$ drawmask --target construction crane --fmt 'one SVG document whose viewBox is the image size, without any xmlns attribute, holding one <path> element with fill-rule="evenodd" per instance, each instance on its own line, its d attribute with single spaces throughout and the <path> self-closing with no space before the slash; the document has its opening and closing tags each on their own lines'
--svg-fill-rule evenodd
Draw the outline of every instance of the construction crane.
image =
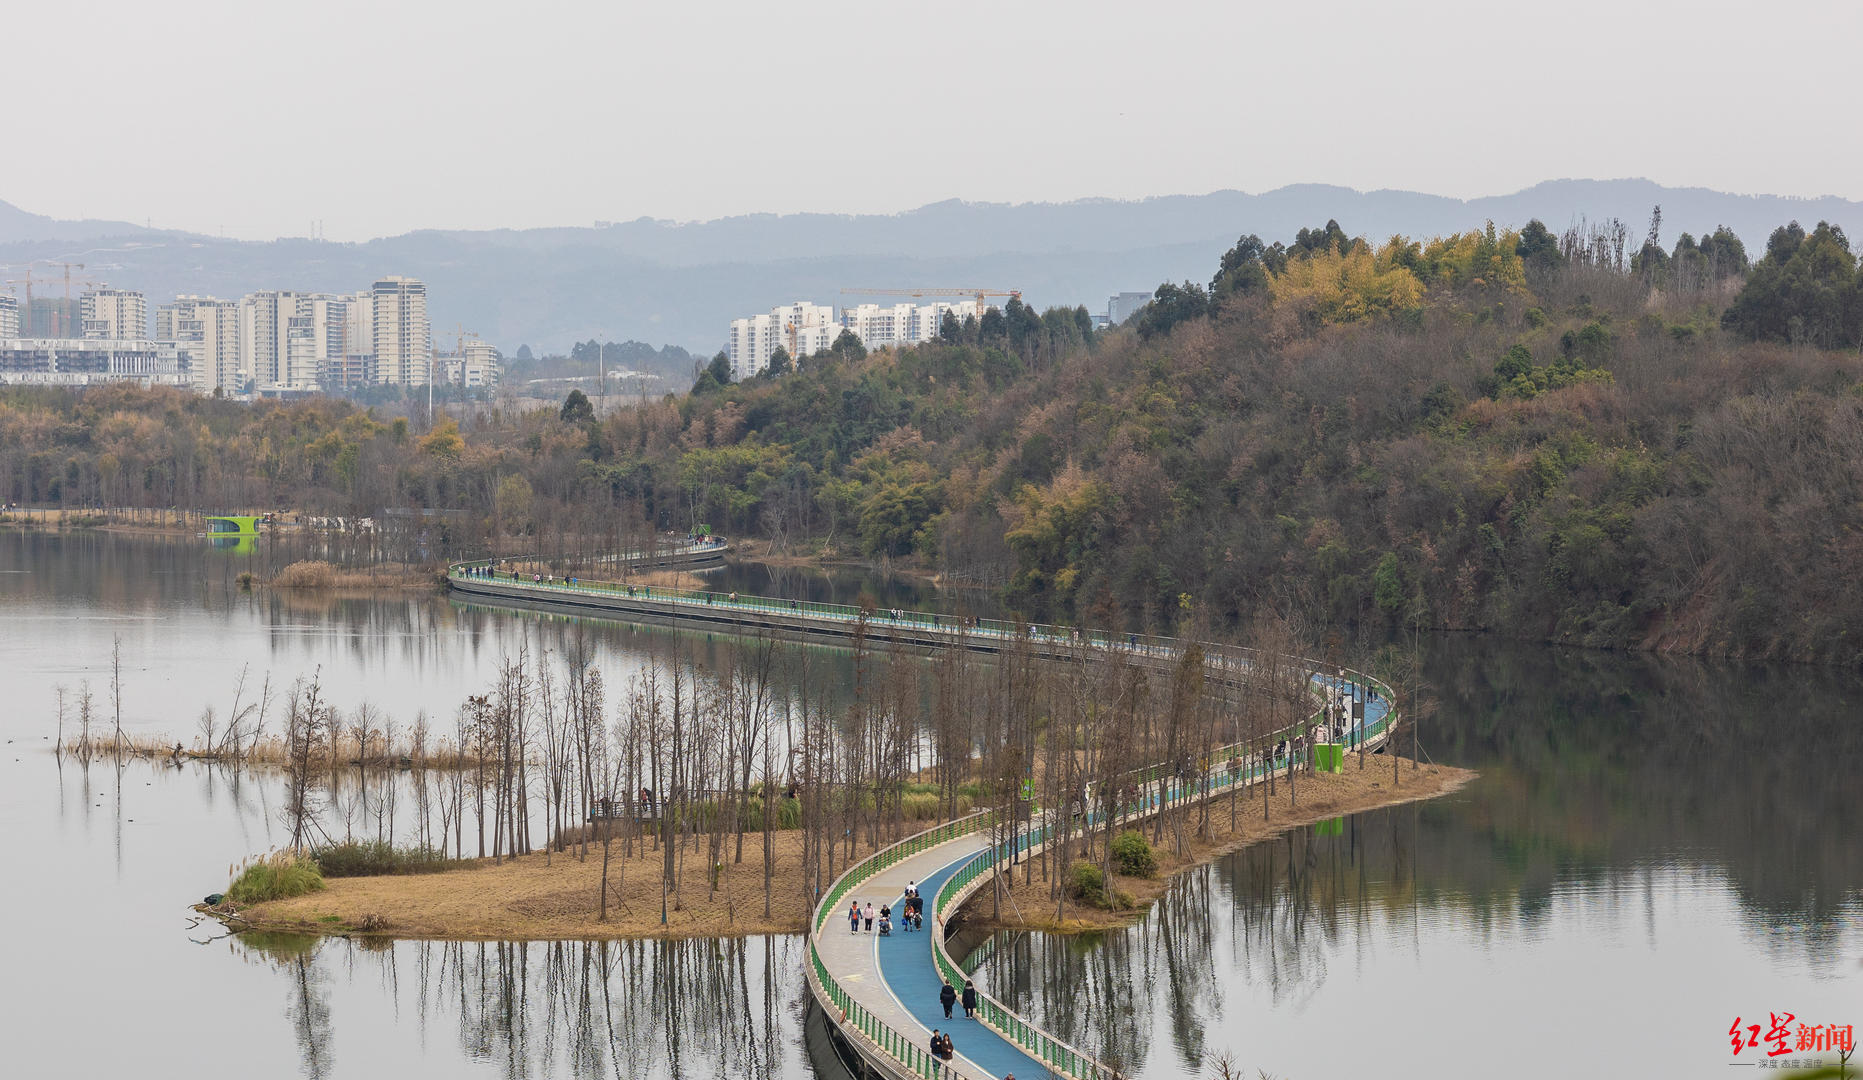
<svg viewBox="0 0 1863 1080">
<path fill-rule="evenodd" d="M 64 302 L 53 328 L 53 337 L 66 336 L 64 320 L 72 318 L 71 291 L 73 285 L 84 287 L 102 287 L 106 283 L 82 278 L 72 279 L 71 270 L 86 268 L 84 263 L 63 263 L 53 260 L 35 260 L 22 266 L 24 277 L 17 279 L 8 279 L 6 285 L 23 285 L 25 289 L 25 304 L 21 314 L 22 321 L 21 332 L 25 336 L 29 330 L 36 334 L 42 334 L 45 328 L 34 326 L 33 287 L 35 280 L 32 267 L 41 264 L 63 267 Z M 41 285 L 47 283 L 47 278 L 41 274 L 36 280 Z"/>
<path fill-rule="evenodd" d="M 32 319 L 33 283 L 31 264 L 24 264 L 23 271 L 25 277 L 18 279 L 8 279 L 5 283 L 9 286 L 23 285 L 25 289 L 25 304 L 20 313 L 21 317 L 20 332 L 21 336 L 30 336 L 31 323 Z"/>
<path fill-rule="evenodd" d="M 71 275 L 71 269 L 84 269 L 86 264 L 44 260 L 50 265 L 58 265 L 63 267 L 64 293 L 64 303 L 59 316 L 59 328 L 61 332 L 58 336 L 69 337 L 83 337 L 82 319 L 78 320 L 77 333 L 71 333 L 69 328 L 64 325 L 65 320 L 73 319 L 71 290 L 74 283 L 82 287 L 91 287 L 102 288 L 106 286 L 105 282 L 79 278 L 75 283 Z"/>
<path fill-rule="evenodd" d="M 974 299 L 978 306 L 979 318 L 988 305 L 987 297 L 1006 297 L 1020 299 L 1021 290 L 999 290 L 964 288 L 932 288 L 910 289 L 884 288 L 842 288 L 841 294 L 908 296 L 916 298 L 935 297 L 964 298 Z"/>
</svg>

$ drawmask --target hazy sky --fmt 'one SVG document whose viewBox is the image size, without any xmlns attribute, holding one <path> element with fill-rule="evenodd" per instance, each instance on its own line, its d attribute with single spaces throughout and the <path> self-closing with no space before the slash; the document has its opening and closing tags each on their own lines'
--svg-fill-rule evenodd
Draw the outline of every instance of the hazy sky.
<svg viewBox="0 0 1863 1080">
<path fill-rule="evenodd" d="M 1835 0 L 1566 0 L 1530 5 L 1504 0 L 1332 0 L 910 4 L 421 0 L 316 2 L 46 1 L 7 4 L 0 22 L 9 104 L 0 198 L 37 213 L 122 219 L 251 239 L 306 234 L 315 218 L 329 239 L 360 239 L 423 227 L 520 227 L 653 217 L 690 220 L 757 211 L 889 212 L 948 198 L 1018 202 L 1270 188 L 1308 181 L 1468 196 L 1508 192 L 1551 177 L 1634 177 L 1741 192 L 1863 197 L 1854 57 L 1863 5 Z"/>
</svg>

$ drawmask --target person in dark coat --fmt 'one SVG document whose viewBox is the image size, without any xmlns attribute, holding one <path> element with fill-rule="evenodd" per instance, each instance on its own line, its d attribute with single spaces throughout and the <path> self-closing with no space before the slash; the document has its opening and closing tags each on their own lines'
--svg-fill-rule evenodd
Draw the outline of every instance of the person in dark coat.
<svg viewBox="0 0 1863 1080">
<path fill-rule="evenodd" d="M 942 1052 L 943 1042 L 941 1034 L 937 1029 L 933 1029 L 929 1044 L 929 1050 L 932 1057 L 932 1066 L 935 1073 L 940 1072 L 942 1065 Z"/>
<path fill-rule="evenodd" d="M 947 1062 L 951 1061 L 954 1056 L 954 1042 L 949 1034 L 945 1033 L 942 1037 L 942 1057 Z"/>
<path fill-rule="evenodd" d="M 970 980 L 966 980 L 966 984 L 961 996 L 965 1017 L 974 1019 L 978 1001 L 978 996 L 973 984 Z"/>
<path fill-rule="evenodd" d="M 957 1000 L 957 994 L 954 988 L 948 982 L 944 983 L 940 992 L 940 1000 L 946 1019 L 950 1018 L 952 1014 L 952 1009 Z"/>
</svg>

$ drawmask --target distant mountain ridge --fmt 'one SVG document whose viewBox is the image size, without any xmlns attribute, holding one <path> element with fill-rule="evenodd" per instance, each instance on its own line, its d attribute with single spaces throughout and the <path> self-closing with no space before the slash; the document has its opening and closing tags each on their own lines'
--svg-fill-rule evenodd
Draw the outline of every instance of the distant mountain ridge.
<svg viewBox="0 0 1863 1080">
<path fill-rule="evenodd" d="M 403 272 L 427 280 L 436 339 L 461 326 L 513 352 L 521 342 L 554 353 L 589 337 L 673 343 L 707 355 L 721 346 L 729 319 L 802 298 L 838 305 L 885 298 L 842 296 L 843 287 L 979 287 L 1020 290 L 1036 306 L 1084 304 L 1099 311 L 1109 294 L 1151 289 L 1164 280 L 1208 280 L 1221 251 L 1244 232 L 1286 241 L 1299 229 L 1337 219 L 1348 232 L 1380 240 L 1396 232 L 1416 238 L 1538 218 L 1557 231 L 1580 219 L 1622 218 L 1640 238 L 1653 205 L 1663 206 L 1664 242 L 1728 225 L 1755 251 L 1785 221 L 1832 221 L 1854 235 L 1863 229 L 1863 201 L 1734 194 L 1630 180 L 1551 180 L 1515 193 L 1464 200 L 1412 192 L 1301 184 L 1257 194 L 1228 191 L 1127 201 L 1103 199 L 1023 204 L 940 202 L 889 215 L 750 214 L 692 223 L 639 219 L 610 226 L 468 231 L 424 230 L 357 244 L 285 239 L 266 242 L 234 241 L 105 221 L 58 222 L 0 203 L 0 264 L 79 256 L 92 276 L 149 294 L 152 307 L 184 292 L 231 295 L 267 288 L 354 291 L 380 275 Z"/>
</svg>

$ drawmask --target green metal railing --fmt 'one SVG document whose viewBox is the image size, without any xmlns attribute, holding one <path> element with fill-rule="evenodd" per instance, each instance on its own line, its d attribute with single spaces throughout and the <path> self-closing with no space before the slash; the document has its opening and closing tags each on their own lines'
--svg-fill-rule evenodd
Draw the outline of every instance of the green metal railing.
<svg viewBox="0 0 1863 1080">
<path fill-rule="evenodd" d="M 454 580 L 478 580 L 557 595 L 585 595 L 627 598 L 660 605 L 702 607 L 720 613 L 740 611 L 750 614 L 808 617 L 843 623 L 863 623 L 875 630 L 900 629 L 937 631 L 995 640 L 1010 640 L 1026 635 L 1030 641 L 1049 646 L 1074 646 L 1126 650 L 1147 655 L 1174 655 L 1183 643 L 1175 638 L 1133 633 L 1123 635 L 1071 626 L 955 616 L 890 608 L 867 609 L 855 606 L 704 590 L 607 582 L 573 581 L 551 575 L 552 580 L 532 581 L 527 575 L 478 577 L 468 573 L 504 562 L 526 560 L 530 556 L 514 556 L 503 559 L 472 560 L 450 564 L 447 575 Z M 1221 666 L 1247 662 L 1256 650 L 1202 642 L 1205 653 Z"/>
<path fill-rule="evenodd" d="M 936 1062 L 926 1048 L 872 1014 L 835 980 L 822 959 L 817 944 L 819 936 L 848 893 L 883 870 L 931 848 L 986 828 L 993 814 L 985 810 L 914 835 L 884 849 L 844 870 L 818 905 L 809 945 L 810 973 L 825 999 L 841 1012 L 842 1020 L 883 1052 L 917 1076 L 930 1080 L 963 1076 L 951 1064 Z"/>
<path fill-rule="evenodd" d="M 1280 767 L 1276 761 L 1260 760 L 1239 770 L 1228 763 L 1245 750 L 1242 743 L 1212 751 L 1206 760 L 1223 762 L 1191 782 L 1173 784 L 1158 765 L 1144 771 L 1144 786 L 1156 785 L 1158 790 L 1119 804 L 1103 827 L 1116 827 L 1119 823 L 1213 796 L 1238 784 L 1262 782 L 1269 771 Z M 993 996 L 979 990 L 979 1016 L 983 1022 L 1057 1074 L 1087 1080 L 1108 1080 L 1117 1075 L 1087 1054 L 1026 1021 Z M 934 901 L 933 911 L 940 920 L 948 919 L 981 884 L 981 879 L 993 874 L 1019 854 L 1029 858 L 1055 839 L 1055 815 L 1051 811 L 1043 822 L 1031 822 L 1028 830 L 976 854 L 947 879 Z M 932 936 L 934 962 L 942 977 L 955 985 L 976 969 L 967 969 L 950 956 L 940 935 Z M 1395 717 L 1394 706 L 1364 726 L 1359 739 L 1366 748 L 1385 737 Z M 1079 830 L 1084 834 L 1102 826 L 1100 811 L 1083 811 Z M 1353 671 L 1386 700 L 1388 706 L 1393 700 L 1383 683 Z M 1312 725 L 1311 718 L 1274 734 L 1278 737 Z"/>
</svg>

